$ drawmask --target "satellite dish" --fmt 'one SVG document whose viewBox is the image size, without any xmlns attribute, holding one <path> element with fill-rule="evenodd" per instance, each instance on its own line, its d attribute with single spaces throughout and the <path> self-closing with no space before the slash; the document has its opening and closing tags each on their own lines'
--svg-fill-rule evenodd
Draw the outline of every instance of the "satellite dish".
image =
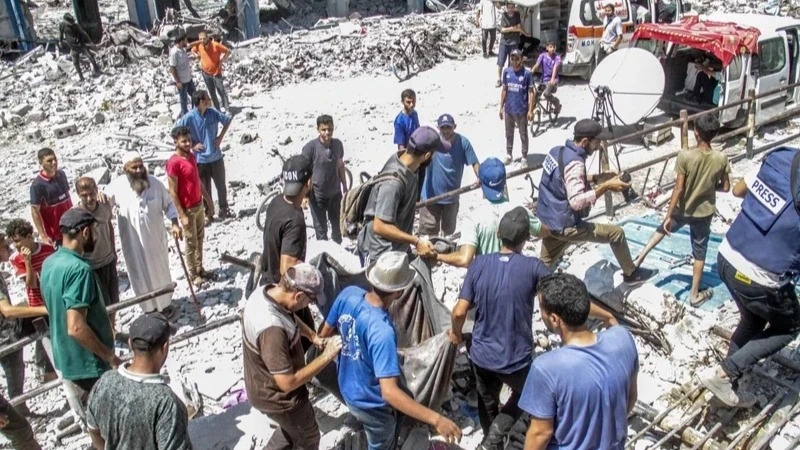
<svg viewBox="0 0 800 450">
<path fill-rule="evenodd" d="M 598 88 L 608 87 L 609 103 L 613 108 L 610 112 L 613 121 L 614 116 L 625 124 L 632 125 L 649 115 L 656 107 L 662 96 L 665 84 L 665 76 L 661 63 L 652 53 L 640 48 L 624 48 L 616 51 L 607 56 L 596 68 L 593 73 L 589 85 L 593 92 L 597 92 Z"/>
</svg>

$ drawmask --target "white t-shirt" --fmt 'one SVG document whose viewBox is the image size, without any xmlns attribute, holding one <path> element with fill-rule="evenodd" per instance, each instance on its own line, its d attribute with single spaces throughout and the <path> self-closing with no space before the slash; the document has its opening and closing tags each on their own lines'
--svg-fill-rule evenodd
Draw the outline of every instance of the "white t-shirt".
<svg viewBox="0 0 800 450">
<path fill-rule="evenodd" d="M 186 50 L 174 45 L 171 47 L 169 55 L 169 66 L 176 68 L 180 82 L 185 83 L 192 81 L 192 75 L 191 66 L 188 54 Z"/>
<path fill-rule="evenodd" d="M 490 0 L 481 0 L 479 5 L 480 13 L 480 25 L 482 29 L 495 29 L 497 26 L 497 9 L 494 3 Z"/>
<path fill-rule="evenodd" d="M 608 16 L 604 20 L 604 29 L 603 33 L 602 42 L 603 43 L 609 46 L 613 44 L 617 38 L 617 37 L 622 35 L 622 22 L 620 17 L 615 15 L 615 16 L 609 20 Z"/>
</svg>

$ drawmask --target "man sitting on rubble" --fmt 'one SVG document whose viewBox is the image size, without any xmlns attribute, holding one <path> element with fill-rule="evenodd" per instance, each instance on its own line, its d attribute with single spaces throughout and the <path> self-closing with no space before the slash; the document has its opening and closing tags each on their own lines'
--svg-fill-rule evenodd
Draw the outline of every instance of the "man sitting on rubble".
<svg viewBox="0 0 800 450">
<path fill-rule="evenodd" d="M 568 450 L 597 449 L 623 449 L 628 432 L 627 419 L 637 400 L 638 351 L 631 335 L 623 326 L 615 326 L 596 334 L 587 327 L 587 320 L 590 314 L 590 296 L 583 282 L 575 276 L 567 274 L 554 274 L 539 281 L 539 303 L 542 320 L 549 331 L 558 334 L 562 343 L 561 348 L 541 354 L 534 360 L 518 405 L 532 416 L 525 444 L 525 450 L 563 449 Z"/>
<path fill-rule="evenodd" d="M 414 281 L 417 272 L 409 265 L 408 255 L 404 252 L 390 251 L 381 254 L 366 270 L 366 277 L 372 289 L 368 292 L 357 286 L 346 287 L 337 297 L 326 319 L 320 336 L 324 338 L 331 336 L 337 331 L 341 335 L 343 344 L 338 363 L 338 376 L 340 391 L 350 412 L 363 427 L 367 437 L 369 450 L 395 450 L 402 414 L 434 427 L 448 442 L 460 441 L 461 431 L 457 425 L 442 415 L 420 404 L 407 394 L 398 384 L 401 373 L 398 357 L 395 331 L 388 309 Z"/>
<path fill-rule="evenodd" d="M 365 223 L 358 237 L 358 250 L 362 265 L 368 265 L 370 261 L 375 261 L 382 254 L 388 251 L 396 251 L 409 252 L 411 244 L 415 246 L 419 255 L 425 257 L 433 256 L 434 248 L 430 241 L 413 235 L 413 230 L 416 202 L 419 197 L 418 188 L 418 172 L 422 164 L 430 160 L 436 151 L 449 151 L 451 147 L 450 142 L 443 140 L 437 131 L 430 127 L 424 126 L 414 131 L 410 137 L 406 151 L 393 155 L 381 170 L 381 174 L 394 173 L 396 177 L 380 181 L 372 188 L 364 212 Z"/>
<path fill-rule="evenodd" d="M 477 385 L 479 418 L 483 433 L 482 450 L 493 450 L 500 449 L 510 429 L 522 413 L 517 404 L 530 367 L 533 348 L 532 321 L 534 300 L 537 290 L 538 280 L 550 274 L 550 270 L 537 258 L 521 255 L 522 250 L 530 236 L 529 212 L 519 205 L 504 215 L 500 221 L 496 235 L 502 241 L 502 247 L 498 253 L 478 256 L 469 268 L 457 303 L 451 314 L 452 327 L 449 334 L 451 342 L 456 346 L 463 341 L 462 330 L 469 308 L 475 308 L 475 321 L 470 349 L 470 356 Z M 505 383 L 512 391 L 504 406 L 500 409 L 500 390 Z"/>
<path fill-rule="evenodd" d="M 694 132 L 697 143 L 697 149 L 679 151 L 675 165 L 676 181 L 664 222 L 658 228 L 634 262 L 637 267 L 643 262 L 647 255 L 665 236 L 677 231 L 685 225 L 689 225 L 692 254 L 694 259 L 690 298 L 690 305 L 698 307 L 713 296 L 713 288 L 699 289 L 702 277 L 710 234 L 711 223 L 715 210 L 716 191 L 728 192 L 730 188 L 728 173 L 730 169 L 727 156 L 711 147 L 710 142 L 718 133 L 720 125 L 716 117 L 709 114 L 700 117 L 694 121 Z"/>
<path fill-rule="evenodd" d="M 133 361 L 120 366 L 117 370 L 106 372 L 95 385 L 90 394 L 87 406 L 87 425 L 95 449 L 120 448 L 143 450 L 169 449 L 174 450 L 192 450 L 188 432 L 188 415 L 186 407 L 168 385 L 168 378 L 160 374 L 169 353 L 169 339 L 174 329 L 162 313 L 148 313 L 135 319 L 129 328 L 129 345 L 133 352 Z"/>
<path fill-rule="evenodd" d="M 630 186 L 613 173 L 598 174 L 587 178 L 585 159 L 601 147 L 601 140 L 609 138 L 600 124 L 590 119 L 578 121 L 574 128 L 574 139 L 566 141 L 565 145 L 553 147 L 544 161 L 537 212 L 539 218 L 551 233 L 542 239 L 541 258 L 550 268 L 554 266 L 569 245 L 581 242 L 609 243 L 623 273 L 623 281 L 629 285 L 639 285 L 654 276 L 656 271 L 634 265 L 623 229 L 616 225 L 591 223 L 584 220 L 595 201 L 608 191 L 620 192 Z M 595 188 L 590 188 L 589 182 L 595 182 Z"/>
<path fill-rule="evenodd" d="M 288 269 L 277 284 L 271 284 L 254 291 L 248 299 L 242 316 L 244 375 L 247 396 L 253 407 L 265 414 L 278 425 L 265 448 L 273 450 L 317 450 L 320 442 L 320 433 L 305 384 L 322 371 L 338 354 L 342 346 L 341 336 L 325 339 L 320 338 L 296 316 L 295 312 L 305 309 L 322 294 L 323 286 L 322 274 L 308 263 L 300 263 Z M 301 343 L 301 334 L 323 350 L 320 355 L 306 365 L 304 356 L 305 352 Z"/>
<path fill-rule="evenodd" d="M 83 53 L 89 58 L 93 71 L 93 76 L 97 77 L 102 73 L 90 48 L 95 46 L 86 32 L 70 13 L 65 13 L 62 21 L 59 26 L 59 43 L 61 47 L 68 47 L 73 64 L 79 77 L 80 81 L 85 81 L 80 64 L 80 57 Z"/>
</svg>

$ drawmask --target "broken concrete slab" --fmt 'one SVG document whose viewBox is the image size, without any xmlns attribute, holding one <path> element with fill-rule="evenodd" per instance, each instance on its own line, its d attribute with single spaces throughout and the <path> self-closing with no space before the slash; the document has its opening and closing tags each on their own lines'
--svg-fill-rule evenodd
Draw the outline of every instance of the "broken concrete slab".
<svg viewBox="0 0 800 450">
<path fill-rule="evenodd" d="M 197 384 L 198 391 L 205 396 L 217 401 L 237 383 L 242 379 L 241 374 L 234 372 L 231 368 L 225 367 L 212 367 L 202 370 L 195 371 L 190 378 Z"/>
</svg>

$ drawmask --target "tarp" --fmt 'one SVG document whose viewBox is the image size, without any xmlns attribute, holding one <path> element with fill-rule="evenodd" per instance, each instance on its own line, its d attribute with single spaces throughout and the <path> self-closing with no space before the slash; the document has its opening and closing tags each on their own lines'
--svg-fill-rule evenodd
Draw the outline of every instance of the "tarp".
<svg viewBox="0 0 800 450">
<path fill-rule="evenodd" d="M 732 23 L 728 23 L 700 20 L 698 16 L 686 16 L 679 23 L 671 24 L 665 24 L 647 23 L 639 25 L 633 35 L 633 40 L 642 39 L 652 39 L 670 42 L 709 52 L 721 60 L 724 66 L 728 65 L 734 57 L 740 53 L 757 53 L 757 45 L 760 34 L 758 29 L 750 27 L 745 27 Z"/>
<path fill-rule="evenodd" d="M 456 357 L 456 347 L 451 345 L 446 333 L 450 326 L 450 310 L 435 297 L 432 285 L 430 267 L 419 257 L 410 263 L 418 274 L 412 286 L 405 291 L 402 297 L 392 302 L 389 312 L 395 326 L 399 357 L 403 378 L 400 383 L 418 402 L 432 409 L 438 409 L 448 395 Z M 322 253 L 309 262 L 322 272 L 324 283 L 324 301 L 317 305 L 326 317 L 340 291 L 346 287 L 354 285 L 370 290 L 363 271 L 355 273 L 346 271 L 330 254 Z M 335 366 L 330 364 L 314 381 L 341 400 Z M 310 361 L 318 354 L 313 346 L 306 355 L 306 360 Z"/>
</svg>

